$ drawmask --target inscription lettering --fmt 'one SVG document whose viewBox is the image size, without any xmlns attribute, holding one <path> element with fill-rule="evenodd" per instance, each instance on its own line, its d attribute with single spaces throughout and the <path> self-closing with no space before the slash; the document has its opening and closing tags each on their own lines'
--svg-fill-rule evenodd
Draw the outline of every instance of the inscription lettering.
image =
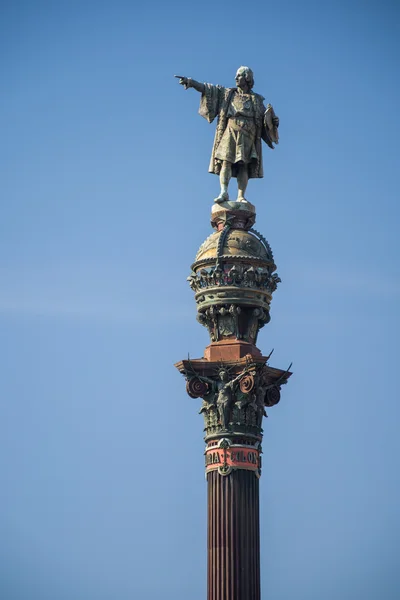
<svg viewBox="0 0 400 600">
<path fill-rule="evenodd" d="M 206 466 L 214 464 L 221 464 L 222 461 L 218 451 L 213 451 L 215 452 L 210 452 L 206 454 Z"/>
<path fill-rule="evenodd" d="M 206 451 L 205 461 L 206 469 L 211 470 L 222 466 L 254 470 L 261 469 L 261 457 L 255 448 L 237 447 L 228 450 L 218 449 L 210 449 Z"/>
</svg>

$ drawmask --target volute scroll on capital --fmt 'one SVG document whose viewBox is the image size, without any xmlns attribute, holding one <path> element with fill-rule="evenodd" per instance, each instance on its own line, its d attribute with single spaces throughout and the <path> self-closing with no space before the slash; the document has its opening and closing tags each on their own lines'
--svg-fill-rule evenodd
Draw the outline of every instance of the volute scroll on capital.
<svg viewBox="0 0 400 600">
<path fill-rule="evenodd" d="M 204 418 L 206 437 L 225 434 L 262 436 L 262 417 L 266 416 L 265 407 L 277 404 L 280 399 L 280 387 L 285 384 L 290 376 L 290 371 L 276 373 L 277 369 L 272 369 L 264 363 L 257 364 L 248 362 L 241 370 L 234 366 L 222 365 L 209 375 L 202 375 L 190 360 L 183 372 L 187 380 L 187 391 L 192 398 L 199 397 L 203 400 L 200 412 Z"/>
</svg>

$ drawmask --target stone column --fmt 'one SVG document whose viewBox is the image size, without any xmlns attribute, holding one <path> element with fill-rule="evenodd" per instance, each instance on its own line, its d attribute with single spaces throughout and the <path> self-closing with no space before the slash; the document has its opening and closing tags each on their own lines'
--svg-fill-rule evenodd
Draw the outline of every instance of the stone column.
<svg viewBox="0 0 400 600">
<path fill-rule="evenodd" d="M 222 476 L 216 471 L 211 472 L 207 475 L 208 487 L 208 578 L 207 600 L 260 600 L 260 551 L 259 528 L 259 479 L 251 472 L 237 469 L 226 476 Z"/>
<path fill-rule="evenodd" d="M 255 221 L 255 209 L 250 203 L 226 202 L 213 207 L 211 223 L 215 231 L 200 247 L 188 279 L 197 303 L 198 321 L 208 329 L 211 344 L 204 350 L 204 358 L 180 361 L 176 366 L 186 379 L 187 392 L 191 398 L 203 398 L 200 411 L 204 419 L 205 443 L 205 466 L 208 490 L 208 600 L 260 600 L 259 480 L 261 473 L 262 438 L 263 434 L 262 423 L 266 408 L 279 403 L 281 386 L 287 382 L 291 372 L 271 367 L 256 345 L 259 330 L 270 321 L 270 304 L 279 280 L 270 246 L 263 236 L 252 228 Z"/>
</svg>

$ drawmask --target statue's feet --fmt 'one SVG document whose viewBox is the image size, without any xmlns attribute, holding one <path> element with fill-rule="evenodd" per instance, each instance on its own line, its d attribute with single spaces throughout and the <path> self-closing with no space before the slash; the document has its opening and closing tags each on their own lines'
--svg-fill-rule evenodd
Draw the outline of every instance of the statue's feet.
<svg viewBox="0 0 400 600">
<path fill-rule="evenodd" d="M 235 201 L 244 203 L 247 202 L 245 203 L 249 202 L 243 197 L 245 196 L 238 196 L 237 200 Z"/>
<path fill-rule="evenodd" d="M 219 203 L 221 203 L 229 200 L 229 196 L 228 192 L 221 192 L 219 196 L 216 198 L 215 198 L 214 202 Z"/>
</svg>

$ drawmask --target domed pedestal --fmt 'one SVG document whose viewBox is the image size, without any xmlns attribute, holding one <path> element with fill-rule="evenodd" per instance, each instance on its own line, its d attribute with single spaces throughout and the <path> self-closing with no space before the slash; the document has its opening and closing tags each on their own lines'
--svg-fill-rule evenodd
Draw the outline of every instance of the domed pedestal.
<svg viewBox="0 0 400 600">
<path fill-rule="evenodd" d="M 212 343 L 228 340 L 226 344 L 231 345 L 233 339 L 255 346 L 259 329 L 270 321 L 270 304 L 279 279 L 271 248 L 266 239 L 251 227 L 255 219 L 255 210 L 253 205 L 247 202 L 225 202 L 212 206 L 212 223 L 216 231 L 209 236 L 200 247 L 192 267 L 192 273 L 188 278 L 190 285 L 195 293 L 199 322 L 208 328 Z M 229 350 L 240 358 L 244 356 L 241 346 Z M 209 353 L 215 350 L 211 347 Z"/>
</svg>

